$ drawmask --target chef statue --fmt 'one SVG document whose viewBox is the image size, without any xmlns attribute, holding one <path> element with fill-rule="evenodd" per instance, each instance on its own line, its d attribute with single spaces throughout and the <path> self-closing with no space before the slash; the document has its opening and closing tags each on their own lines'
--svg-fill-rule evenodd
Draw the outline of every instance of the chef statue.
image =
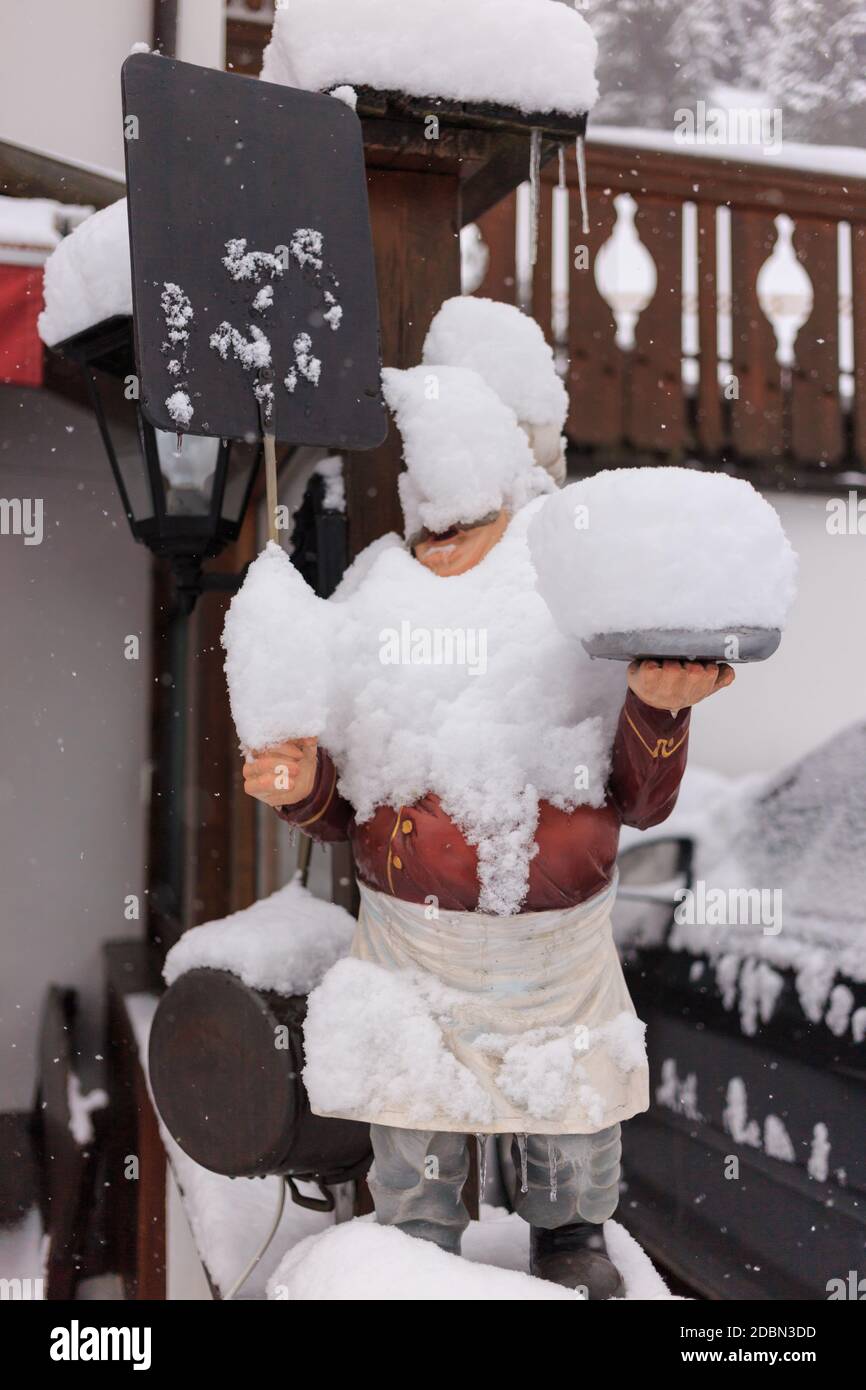
<svg viewBox="0 0 866 1390">
<path fill-rule="evenodd" d="M 622 824 L 644 828 L 663 822 L 673 809 L 685 766 L 691 707 L 733 681 L 730 666 L 647 660 L 624 666 L 588 660 L 577 642 L 560 634 L 533 583 L 526 521 L 565 478 L 561 437 L 568 400 L 539 327 L 515 308 L 469 297 L 447 301 L 429 329 L 422 365 L 384 372 L 385 394 L 401 433 L 406 470 L 399 479 L 405 538 L 382 538 L 356 560 L 331 603 L 355 606 L 377 637 L 408 619 L 428 630 L 440 611 L 444 628 L 462 622 L 485 631 L 485 662 L 415 665 L 408 646 L 397 660 L 357 644 L 338 664 L 346 691 L 321 739 L 299 739 L 252 754 L 244 769 L 246 791 L 319 842 L 350 841 L 361 893 L 361 912 L 350 959 L 334 966 L 335 977 L 349 983 L 329 1027 L 314 1021 L 309 1031 L 307 1078 L 314 1111 L 370 1122 L 374 1162 L 368 1177 L 378 1221 L 457 1253 L 468 1218 L 462 1196 L 472 1135 L 499 1135 L 516 1211 L 531 1225 L 531 1272 L 597 1300 L 623 1294 L 619 1272 L 608 1257 L 601 1225 L 616 1210 L 621 1161 L 620 1123 L 649 1106 L 648 1070 L 640 1025 L 628 995 L 611 932 L 616 857 Z M 388 1005 L 370 1003 L 356 1034 L 352 1015 L 371 1002 L 377 980 L 396 981 L 429 1009 L 443 1084 L 431 1080 L 435 1063 L 420 1051 L 423 1031 L 389 1037 Z M 362 1089 L 328 1089 L 313 1084 L 324 1069 L 316 1061 L 317 1037 L 341 1040 Z"/>
</svg>

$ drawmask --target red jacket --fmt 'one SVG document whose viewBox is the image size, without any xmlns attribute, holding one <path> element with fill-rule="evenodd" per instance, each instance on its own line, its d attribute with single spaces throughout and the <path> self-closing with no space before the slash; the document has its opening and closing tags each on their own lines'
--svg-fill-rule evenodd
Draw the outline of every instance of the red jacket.
<svg viewBox="0 0 866 1390">
<path fill-rule="evenodd" d="M 682 711 L 676 716 L 650 708 L 629 690 L 618 722 L 604 807 L 582 806 L 568 813 L 542 801 L 536 837 L 538 852 L 529 865 L 529 891 L 521 910 L 527 912 L 572 906 L 595 895 L 612 881 L 621 824 L 644 828 L 663 822 L 673 809 L 686 763 L 690 711 Z M 357 874 L 367 886 L 417 904 L 434 895 L 441 909 L 471 911 L 478 907 L 477 852 L 443 810 L 437 795 L 426 795 L 413 806 L 379 806 L 370 820 L 358 825 L 351 805 L 336 791 L 337 771 L 330 757 L 320 748 L 315 786 L 307 800 L 278 810 L 280 817 L 320 842 L 351 841 Z"/>
</svg>

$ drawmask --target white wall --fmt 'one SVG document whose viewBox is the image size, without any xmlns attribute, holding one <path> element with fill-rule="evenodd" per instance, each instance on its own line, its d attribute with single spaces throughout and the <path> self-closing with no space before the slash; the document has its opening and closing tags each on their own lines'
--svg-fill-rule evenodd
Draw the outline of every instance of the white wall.
<svg viewBox="0 0 866 1390">
<path fill-rule="evenodd" d="M 120 89 L 120 67 L 135 42 L 151 43 L 153 0 L 2 0 L 0 19 L 0 138 L 122 173 L 124 165 Z M 224 14 L 221 0 L 180 0 L 177 55 L 186 61 L 220 67 L 224 65 Z"/>
<path fill-rule="evenodd" d="M 826 497 L 767 494 L 767 499 L 778 509 L 789 538 L 800 556 L 799 594 L 780 648 L 772 659 L 759 665 L 738 667 L 735 684 L 694 711 L 689 760 L 732 774 L 778 769 L 853 722 L 866 718 L 866 632 L 862 609 L 866 596 L 866 535 L 828 535 Z M 841 487 L 837 496 L 847 498 L 847 490 Z"/>
<path fill-rule="evenodd" d="M 0 1111 L 28 1107 L 32 1100 L 39 1018 L 46 987 L 51 983 L 76 987 L 82 996 L 88 1074 L 99 1046 L 99 1019 L 104 983 L 99 950 L 103 939 L 140 934 L 142 923 L 124 919 L 124 897 L 143 892 L 150 680 L 150 558 L 132 539 L 92 417 L 43 393 L 0 387 L 0 498 L 43 498 L 45 536 L 41 545 L 25 546 L 21 536 L 0 534 L 0 648 L 3 674 L 0 699 Z M 128 634 L 141 635 L 140 660 L 125 660 L 124 641 Z"/>
</svg>

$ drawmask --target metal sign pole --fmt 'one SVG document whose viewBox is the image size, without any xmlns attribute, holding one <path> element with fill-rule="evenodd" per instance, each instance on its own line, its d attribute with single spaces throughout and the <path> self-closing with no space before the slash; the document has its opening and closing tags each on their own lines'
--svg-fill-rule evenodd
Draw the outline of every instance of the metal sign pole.
<svg viewBox="0 0 866 1390">
<path fill-rule="evenodd" d="M 277 492 L 277 471 L 275 437 L 273 433 L 269 431 L 263 435 L 266 484 L 266 495 L 268 518 L 268 541 L 278 542 L 276 511 L 278 503 Z"/>
</svg>

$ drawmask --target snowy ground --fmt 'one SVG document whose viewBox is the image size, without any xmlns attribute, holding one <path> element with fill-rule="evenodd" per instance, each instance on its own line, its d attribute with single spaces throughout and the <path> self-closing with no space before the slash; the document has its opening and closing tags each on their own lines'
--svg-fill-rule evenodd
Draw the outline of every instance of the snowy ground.
<svg viewBox="0 0 866 1390">
<path fill-rule="evenodd" d="M 376 1224 L 372 1217 L 353 1221 L 301 1241 L 287 1253 L 268 1285 L 268 1298 L 277 1301 L 582 1301 L 580 1295 L 528 1275 L 528 1224 L 499 1208 L 484 1206 L 481 1222 L 472 1222 L 463 1239 L 463 1257 L 452 1256 L 430 1244 Z M 674 1298 L 640 1246 L 618 1222 L 608 1221 L 604 1229 L 609 1251 L 623 1276 L 627 1300 L 670 1300 Z"/>
</svg>

